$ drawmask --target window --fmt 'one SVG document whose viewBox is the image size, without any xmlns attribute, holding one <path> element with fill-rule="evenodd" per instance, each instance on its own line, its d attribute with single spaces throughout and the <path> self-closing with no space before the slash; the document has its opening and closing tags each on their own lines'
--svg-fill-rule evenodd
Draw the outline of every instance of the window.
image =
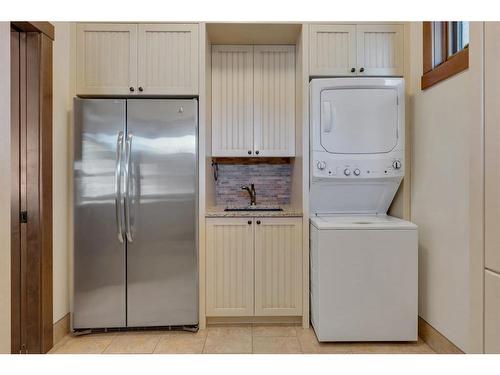
<svg viewBox="0 0 500 375">
<path fill-rule="evenodd" d="M 461 21 L 454 21 L 450 22 L 423 22 L 423 75 L 421 81 L 421 85 L 422 89 L 426 89 L 437 83 L 458 73 L 468 68 L 469 58 L 468 54 L 469 38 L 469 22 Z"/>
</svg>

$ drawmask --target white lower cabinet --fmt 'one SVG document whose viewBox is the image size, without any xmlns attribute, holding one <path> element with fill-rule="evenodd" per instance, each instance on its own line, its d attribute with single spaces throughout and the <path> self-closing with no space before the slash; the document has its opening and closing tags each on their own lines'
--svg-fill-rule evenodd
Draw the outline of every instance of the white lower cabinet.
<svg viewBox="0 0 500 375">
<path fill-rule="evenodd" d="M 302 314 L 302 231 L 301 226 L 302 220 L 294 218 L 265 218 L 256 220 L 255 233 L 255 316 L 297 316 Z"/>
<path fill-rule="evenodd" d="M 302 218 L 207 218 L 206 223 L 206 316 L 211 317 L 236 316 L 302 316 Z"/>
<path fill-rule="evenodd" d="M 485 326 L 484 328 L 485 336 L 484 340 L 485 344 L 485 353 L 494 354 L 500 354 L 500 274 L 486 270 L 485 271 Z"/>
<path fill-rule="evenodd" d="M 216 218 L 207 220 L 206 225 L 206 316 L 252 316 L 254 309 L 254 233 L 253 220 L 249 218 Z"/>
</svg>

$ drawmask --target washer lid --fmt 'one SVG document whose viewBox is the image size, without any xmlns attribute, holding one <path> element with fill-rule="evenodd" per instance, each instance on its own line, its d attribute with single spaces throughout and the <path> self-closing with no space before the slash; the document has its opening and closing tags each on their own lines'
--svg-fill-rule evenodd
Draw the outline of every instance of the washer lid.
<svg viewBox="0 0 500 375">
<path fill-rule="evenodd" d="M 390 230 L 398 230 L 403 229 L 416 230 L 418 226 L 413 223 L 401 219 L 386 215 L 333 215 L 329 216 L 318 216 L 310 218 L 312 224 L 319 229 L 353 229 L 357 230 L 361 229 Z"/>
</svg>

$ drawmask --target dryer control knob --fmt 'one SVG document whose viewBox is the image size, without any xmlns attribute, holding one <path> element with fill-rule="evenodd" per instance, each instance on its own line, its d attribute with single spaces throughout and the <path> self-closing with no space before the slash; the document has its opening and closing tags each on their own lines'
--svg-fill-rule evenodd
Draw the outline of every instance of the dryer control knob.
<svg viewBox="0 0 500 375">
<path fill-rule="evenodd" d="M 347 169 L 344 169 L 344 174 L 345 176 L 349 176 L 351 174 L 351 170 L 349 168 L 345 168 Z"/>
<path fill-rule="evenodd" d="M 326 167 L 326 162 L 324 161 L 318 161 L 317 164 L 317 168 L 320 170 L 324 170 Z"/>
<path fill-rule="evenodd" d="M 354 175 L 359 176 L 361 172 L 360 171 L 359 169 L 356 169 L 353 171 Z"/>
<path fill-rule="evenodd" d="M 392 167 L 397 170 L 398 169 L 400 169 L 402 165 L 401 166 L 401 161 L 399 160 L 395 160 L 394 162 L 393 160 Z"/>
</svg>

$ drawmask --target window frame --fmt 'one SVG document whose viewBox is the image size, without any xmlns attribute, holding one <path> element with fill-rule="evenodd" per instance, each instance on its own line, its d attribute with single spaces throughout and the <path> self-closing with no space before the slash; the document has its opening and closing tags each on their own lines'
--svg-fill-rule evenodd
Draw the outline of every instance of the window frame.
<svg viewBox="0 0 500 375">
<path fill-rule="evenodd" d="M 469 68 L 469 46 L 450 56 L 448 45 L 448 22 L 444 21 L 442 22 L 423 22 L 423 74 L 421 78 L 421 89 L 424 90 Z M 433 26 L 441 26 L 441 54 L 446 57 L 443 62 L 438 65 L 434 66 L 433 57 L 434 43 Z"/>
</svg>

